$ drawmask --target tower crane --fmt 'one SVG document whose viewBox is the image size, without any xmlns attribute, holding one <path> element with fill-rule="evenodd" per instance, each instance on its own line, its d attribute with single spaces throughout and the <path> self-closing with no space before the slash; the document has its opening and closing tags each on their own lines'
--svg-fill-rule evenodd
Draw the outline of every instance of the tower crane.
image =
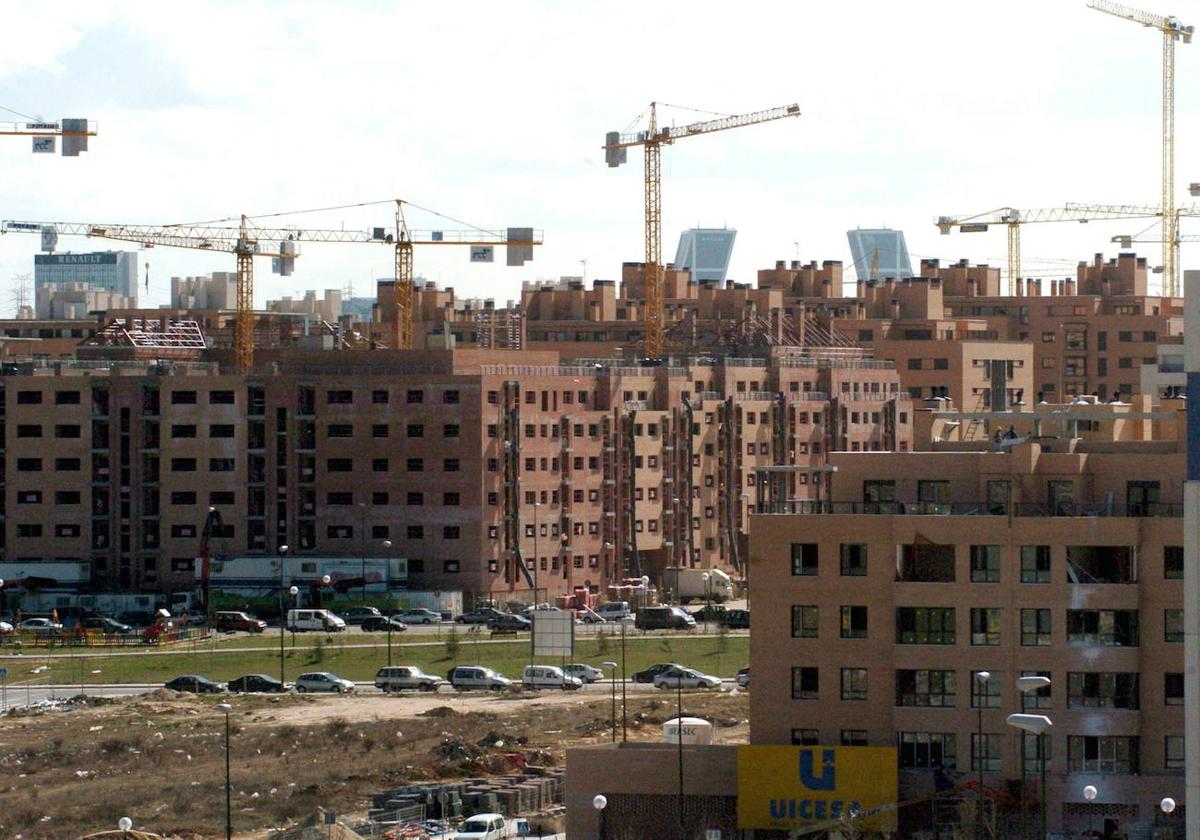
<svg viewBox="0 0 1200 840">
<path fill-rule="evenodd" d="M 1162 126 L 1161 215 L 1163 228 L 1162 249 L 1164 294 L 1175 296 L 1178 292 L 1177 264 L 1178 260 L 1177 231 L 1178 217 L 1167 209 L 1175 207 L 1174 188 L 1175 42 L 1181 39 L 1186 45 L 1192 41 L 1194 26 L 1186 26 L 1173 16 L 1164 16 L 1128 7 L 1110 0 L 1088 0 L 1088 7 L 1104 13 L 1132 21 L 1161 32 L 1163 37 L 1162 98 Z"/>
<path fill-rule="evenodd" d="M 1066 203 L 1064 207 L 1026 210 L 1004 207 L 968 216 L 942 216 L 935 222 L 941 234 L 947 235 L 955 228 L 964 233 L 986 232 L 990 226 L 1003 224 L 1007 227 L 1008 235 L 1007 273 L 1009 294 L 1015 294 L 1017 281 L 1021 279 L 1021 257 L 1020 230 L 1022 225 L 1036 223 L 1069 222 L 1087 223 L 1096 220 L 1158 217 L 1162 215 L 1157 206 Z M 1191 214 L 1185 209 L 1180 209 L 1186 216 Z"/>
<path fill-rule="evenodd" d="M 0 136 L 33 137 L 32 148 L 33 153 L 53 153 L 55 149 L 55 137 L 63 137 L 61 152 L 62 156 L 78 156 L 79 152 L 88 150 L 88 138 L 97 135 L 97 127 L 96 122 L 80 118 L 66 118 L 59 121 L 49 122 L 36 121 L 24 122 L 8 122 L 0 123 Z"/>
<path fill-rule="evenodd" d="M 253 366 L 254 342 L 253 297 L 253 257 L 270 257 L 279 260 L 279 274 L 291 275 L 301 242 L 338 243 L 369 243 L 395 246 L 396 348 L 410 349 L 412 341 L 412 278 L 414 245 L 448 245 L 471 246 L 482 250 L 471 255 L 490 262 L 494 245 L 508 246 L 508 265 L 521 265 L 531 257 L 532 246 L 542 244 L 542 233 L 531 228 L 481 229 L 415 231 L 408 228 L 403 215 L 403 201 L 396 200 L 394 232 L 380 226 L 366 230 L 333 230 L 291 227 L 271 228 L 253 226 L 244 214 L 237 227 L 214 224 L 173 225 L 144 225 L 11 221 L 0 222 L 0 233 L 41 233 L 43 250 L 53 251 L 59 235 L 83 236 L 138 243 L 148 247 L 161 246 L 235 253 L 237 272 L 235 339 L 235 362 L 240 369 L 247 370 Z"/>
<path fill-rule="evenodd" d="M 626 162 L 626 148 L 643 145 L 645 166 L 644 183 L 645 246 L 644 291 L 645 354 L 647 358 L 660 359 L 663 353 L 664 308 L 663 295 L 663 269 L 661 261 L 661 148 L 679 139 L 801 115 L 799 106 L 795 104 L 739 115 L 731 115 L 677 127 L 659 127 L 657 120 L 657 102 L 651 102 L 649 109 L 648 129 L 630 134 L 607 132 L 604 148 L 608 167 L 614 168 Z"/>
</svg>

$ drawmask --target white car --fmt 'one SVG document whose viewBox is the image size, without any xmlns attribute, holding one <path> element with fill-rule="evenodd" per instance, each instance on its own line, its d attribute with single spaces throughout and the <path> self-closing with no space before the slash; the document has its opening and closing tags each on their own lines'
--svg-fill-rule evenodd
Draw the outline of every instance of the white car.
<svg viewBox="0 0 1200 840">
<path fill-rule="evenodd" d="M 0 621 L 0 635 L 8 634 L 13 632 L 14 628 L 12 624 L 6 622 Z"/>
<path fill-rule="evenodd" d="M 460 826 L 458 830 L 453 836 L 453 840 L 503 840 L 511 836 L 503 816 L 496 813 L 486 813 L 472 816 Z"/>
<path fill-rule="evenodd" d="M 428 624 L 441 623 L 442 618 L 439 613 L 423 608 L 415 608 L 399 614 L 395 617 L 402 622 L 406 624 Z"/>
<path fill-rule="evenodd" d="M 17 625 L 17 629 L 27 631 L 32 631 L 38 634 L 51 634 L 62 630 L 64 626 L 60 623 L 55 623 L 51 619 L 42 617 L 24 619 Z"/>
<path fill-rule="evenodd" d="M 388 666 L 380 669 L 375 676 L 375 686 L 386 693 L 403 690 L 435 691 L 446 682 L 439 677 L 426 674 L 419 668 L 415 666 Z"/>
<path fill-rule="evenodd" d="M 321 691 L 338 693 L 353 692 L 355 687 L 354 683 L 329 672 L 311 672 L 300 675 L 296 680 L 294 686 L 296 692 L 300 693 Z"/>
<path fill-rule="evenodd" d="M 695 670 L 686 668 L 674 668 L 654 676 L 653 682 L 654 686 L 661 689 L 692 688 L 721 688 L 722 682 L 719 677 L 704 674 Z"/>
<path fill-rule="evenodd" d="M 574 663 L 568 665 L 563 669 L 567 675 L 575 677 L 586 683 L 591 683 L 596 681 L 602 679 L 604 675 L 601 669 L 595 667 L 584 663 Z"/>
<path fill-rule="evenodd" d="M 531 665 L 524 668 L 522 679 L 523 687 L 534 689 L 549 688 L 567 690 L 575 690 L 581 688 L 584 683 L 580 678 L 565 674 L 563 670 L 557 666 Z"/>
</svg>

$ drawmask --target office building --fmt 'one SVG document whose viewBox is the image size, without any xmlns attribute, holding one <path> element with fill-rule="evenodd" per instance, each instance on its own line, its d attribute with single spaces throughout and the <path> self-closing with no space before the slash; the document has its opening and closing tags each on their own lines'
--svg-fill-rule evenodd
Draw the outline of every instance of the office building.
<svg viewBox="0 0 1200 840">
<path fill-rule="evenodd" d="M 855 274 L 859 281 L 890 279 L 902 280 L 913 276 L 910 260 L 903 231 L 888 229 L 860 229 L 847 232 Z"/>
<path fill-rule="evenodd" d="M 37 254 L 34 258 L 34 275 L 35 291 L 44 287 L 60 289 L 84 287 L 116 293 L 136 303 L 138 295 L 138 283 L 137 252 L 105 251 L 88 253 L 59 253 Z"/>
<path fill-rule="evenodd" d="M 674 263 L 674 268 L 690 271 L 692 278 L 698 282 L 713 283 L 720 285 L 725 283 L 736 235 L 736 229 L 710 229 L 698 228 L 686 230 L 681 234 Z"/>
</svg>

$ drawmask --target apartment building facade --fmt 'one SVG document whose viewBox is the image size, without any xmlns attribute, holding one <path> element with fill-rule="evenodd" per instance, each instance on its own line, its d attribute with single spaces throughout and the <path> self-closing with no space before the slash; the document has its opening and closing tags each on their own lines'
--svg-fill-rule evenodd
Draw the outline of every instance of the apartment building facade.
<svg viewBox="0 0 1200 840">
<path fill-rule="evenodd" d="M 1004 724 L 1012 712 L 1046 714 L 1054 724 L 1045 744 L 1050 830 L 1127 829 L 1155 824 L 1159 799 L 1183 794 L 1182 491 L 1184 456 L 1180 441 L 1087 442 L 1064 439 L 1045 445 L 1025 442 L 993 451 L 830 455 L 834 472 L 827 501 L 765 505 L 750 527 L 755 631 L 752 642 L 751 742 L 897 745 L 903 800 L 928 796 L 945 776 L 965 782 L 982 768 L 985 785 L 1018 795 L 1024 737 L 1025 770 L 1031 778 L 1040 773 L 1036 739 Z M 1022 695 L 1015 682 L 1020 675 L 1048 676 L 1050 688 Z M 1101 791 L 1095 803 L 1085 803 L 1081 790 L 1090 783 Z M 915 809 L 913 819 L 932 820 L 931 812 Z"/>
</svg>

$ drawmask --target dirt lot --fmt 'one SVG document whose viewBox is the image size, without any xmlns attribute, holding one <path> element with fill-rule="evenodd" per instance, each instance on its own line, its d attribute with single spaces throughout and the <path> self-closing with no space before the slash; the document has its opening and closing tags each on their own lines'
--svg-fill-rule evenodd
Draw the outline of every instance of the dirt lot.
<svg viewBox="0 0 1200 840">
<path fill-rule="evenodd" d="M 310 816 L 318 805 L 342 814 L 366 811 L 370 794 L 405 782 L 506 772 L 511 768 L 505 756 L 519 750 L 539 764 L 561 764 L 565 746 L 609 740 L 610 699 L 546 692 L 541 695 L 474 696 L 240 697 L 231 698 L 233 816 L 238 838 L 264 838 L 267 830 Z M 214 701 L 162 690 L 140 697 L 111 701 L 97 700 L 76 709 L 0 719 L 0 838 L 64 840 L 95 830 L 115 828 L 120 816 L 131 816 L 136 827 L 186 839 L 223 837 L 224 718 Z M 684 712 L 713 719 L 720 742 L 744 741 L 748 734 L 746 693 L 685 693 Z M 630 739 L 657 739 L 661 730 L 655 724 L 675 715 L 674 699 L 641 693 L 629 695 Z"/>
</svg>

